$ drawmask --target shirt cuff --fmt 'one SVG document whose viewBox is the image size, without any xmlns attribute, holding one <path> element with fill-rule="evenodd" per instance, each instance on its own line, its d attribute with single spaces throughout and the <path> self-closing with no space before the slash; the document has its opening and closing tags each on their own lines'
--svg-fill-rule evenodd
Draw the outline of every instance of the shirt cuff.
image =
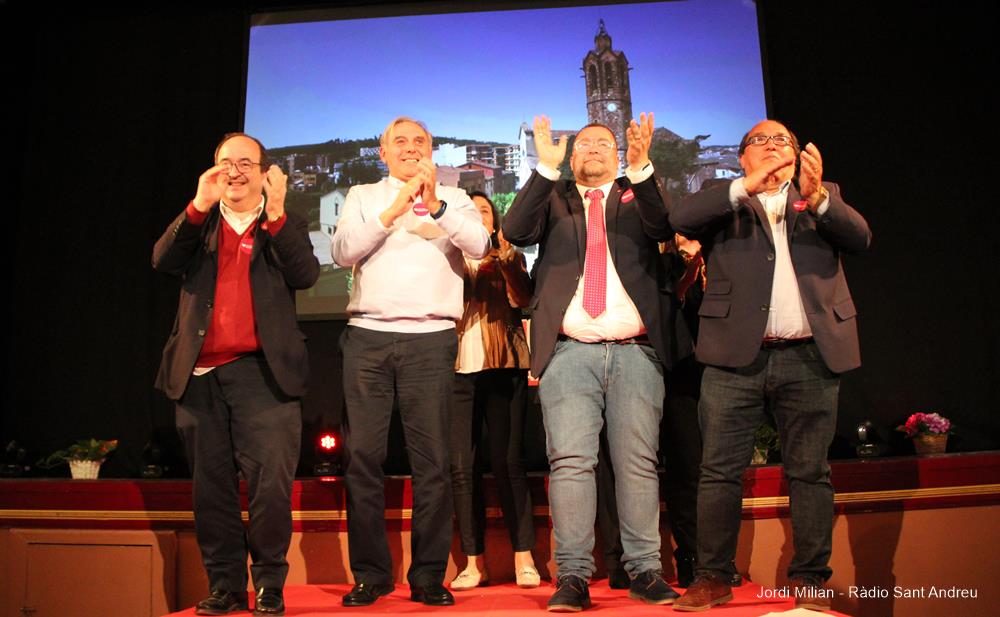
<svg viewBox="0 0 1000 617">
<path fill-rule="evenodd" d="M 543 163 L 539 162 L 536 166 L 535 171 L 537 171 L 540 175 L 553 182 L 559 180 L 561 174 L 559 170 L 555 170 L 549 167 Z"/>
<path fill-rule="evenodd" d="M 826 213 L 830 206 L 830 199 L 828 195 L 819 205 L 816 210 L 816 217 L 822 217 Z"/>
<path fill-rule="evenodd" d="M 206 212 L 202 212 L 196 209 L 192 200 L 185 209 L 186 218 L 189 223 L 193 225 L 202 225 L 209 214 Z"/>
<path fill-rule="evenodd" d="M 274 221 L 265 221 L 263 226 L 270 234 L 273 237 L 279 233 L 287 221 L 287 215 L 283 212 L 281 216 Z"/>
<path fill-rule="evenodd" d="M 630 168 L 626 168 L 626 176 L 632 184 L 637 184 L 646 180 L 652 176 L 654 170 L 651 162 L 650 162 L 638 171 L 634 171 Z"/>
<path fill-rule="evenodd" d="M 729 200 L 734 210 L 738 208 L 742 202 L 749 199 L 749 195 L 744 186 L 743 178 L 738 178 L 731 183 L 729 189 Z"/>
</svg>

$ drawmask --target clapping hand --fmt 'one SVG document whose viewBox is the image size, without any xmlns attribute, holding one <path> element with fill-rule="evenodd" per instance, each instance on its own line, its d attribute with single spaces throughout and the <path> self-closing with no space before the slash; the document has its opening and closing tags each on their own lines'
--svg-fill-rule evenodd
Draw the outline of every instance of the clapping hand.
<svg viewBox="0 0 1000 617">
<path fill-rule="evenodd" d="M 632 119 L 626 131 L 628 146 L 626 153 L 626 159 L 630 169 L 638 171 L 644 168 L 649 162 L 649 156 L 654 126 L 654 119 L 653 112 L 640 113 L 639 121 Z"/>
<path fill-rule="evenodd" d="M 417 176 L 421 181 L 422 185 L 420 191 L 422 202 L 432 215 L 436 215 L 440 207 L 440 202 L 436 196 L 436 167 L 430 158 L 422 158 L 417 162 L 418 169 Z"/>
<path fill-rule="evenodd" d="M 567 146 L 567 135 L 560 136 L 558 143 L 553 143 L 551 132 L 551 122 L 547 116 L 535 116 L 533 124 L 535 148 L 539 158 L 539 162 L 554 170 L 558 170 L 565 157 Z"/>
<path fill-rule="evenodd" d="M 396 198 L 390 206 L 379 215 L 382 225 L 387 228 L 391 227 L 397 218 L 405 214 L 411 207 L 417 195 L 421 193 L 422 181 L 419 173 L 404 184 Z"/>
<path fill-rule="evenodd" d="M 196 195 L 192 201 L 196 210 L 203 213 L 207 213 L 215 203 L 220 201 L 229 183 L 228 176 L 229 164 L 223 163 L 214 166 L 205 171 L 199 178 Z"/>
<path fill-rule="evenodd" d="M 285 211 L 284 204 L 287 188 L 287 177 L 278 166 L 272 164 L 266 172 L 263 183 L 263 189 L 267 196 L 265 211 L 269 221 L 275 221 L 283 216 Z"/>
<path fill-rule="evenodd" d="M 818 149 L 813 143 L 808 143 L 800 156 L 799 190 L 803 198 L 807 199 L 810 209 L 814 212 L 822 200 L 823 195 L 822 186 L 822 158 Z"/>
</svg>

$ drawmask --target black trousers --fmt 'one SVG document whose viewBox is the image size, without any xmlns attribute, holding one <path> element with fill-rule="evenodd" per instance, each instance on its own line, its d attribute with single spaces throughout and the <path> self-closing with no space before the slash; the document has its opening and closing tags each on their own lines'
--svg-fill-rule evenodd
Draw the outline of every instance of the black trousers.
<svg viewBox="0 0 1000 617">
<path fill-rule="evenodd" d="M 526 409 L 527 371 L 518 369 L 491 369 L 473 373 L 456 375 L 451 412 L 451 474 L 455 508 L 463 553 L 467 555 L 480 555 L 484 553 L 485 507 L 482 480 L 483 450 L 487 451 L 505 522 L 514 552 L 531 550 L 534 544 L 532 506 L 521 448 Z M 486 442 L 482 437 L 486 426 Z"/>
<path fill-rule="evenodd" d="M 261 354 L 253 354 L 221 366 L 202 376 L 192 376 L 185 392 L 176 405 L 176 425 L 184 443 L 193 478 L 193 501 L 197 539 L 212 590 L 243 591 L 247 585 L 247 555 L 252 558 L 251 573 L 255 588 L 282 588 L 288 571 L 286 556 L 292 532 L 291 493 L 301 440 L 301 408 L 299 399 L 284 396 Z M 241 519 L 239 474 L 247 481 L 249 524 L 246 530 Z"/>
<path fill-rule="evenodd" d="M 348 325 L 341 339 L 344 366 L 346 470 L 349 555 L 355 583 L 386 584 L 394 582 L 385 526 L 385 494 L 383 466 L 386 456 L 389 425 L 395 398 L 398 403 L 412 473 L 413 495 L 411 546 L 412 561 L 406 578 L 413 587 L 443 582 L 452 536 L 451 483 L 447 448 L 449 424 L 448 407 L 453 385 L 457 338 L 455 330 L 416 334 L 377 331 Z"/>
<path fill-rule="evenodd" d="M 697 550 L 697 492 L 702 449 L 702 441 L 698 418 L 698 403 L 703 366 L 690 357 L 676 365 L 667 375 L 666 400 L 660 434 L 660 452 L 666 470 L 661 488 L 672 535 L 677 546 L 675 557 L 678 561 L 695 557 Z M 607 450 L 607 440 L 602 430 L 597 471 L 598 502 L 597 523 L 605 549 L 605 566 L 609 573 L 620 568 L 620 560 L 622 553 L 614 484 L 614 473 Z"/>
<path fill-rule="evenodd" d="M 664 463 L 665 472 L 662 490 L 672 535 L 677 546 L 675 556 L 678 560 L 695 558 L 697 551 L 697 498 L 702 452 L 702 440 L 698 417 L 698 400 L 700 395 L 701 377 L 704 367 L 691 356 L 678 363 L 668 375 L 667 400 L 663 421 L 661 425 L 661 458 Z"/>
</svg>

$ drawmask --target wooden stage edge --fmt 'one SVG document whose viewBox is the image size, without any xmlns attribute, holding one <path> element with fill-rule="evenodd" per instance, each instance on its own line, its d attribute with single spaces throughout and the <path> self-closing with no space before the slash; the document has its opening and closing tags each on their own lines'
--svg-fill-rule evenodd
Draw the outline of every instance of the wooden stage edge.
<svg viewBox="0 0 1000 617">
<path fill-rule="evenodd" d="M 88 481 L 57 479 L 0 479 L 0 526 L 20 526 L 104 529 L 193 529 L 190 480 L 117 479 Z M 920 456 L 831 462 L 837 514 L 993 505 L 1000 504 L 1000 453 L 978 453 Z M 342 476 L 296 479 L 293 491 L 293 522 L 295 531 L 341 531 L 346 529 L 345 488 Z M 788 516 L 788 492 L 781 465 L 751 466 L 744 475 L 743 518 L 762 519 Z M 386 479 L 387 525 L 408 530 L 412 505 L 412 488 L 409 476 L 393 476 Z M 530 474 L 535 517 L 548 520 L 547 474 Z M 495 501 L 489 501 L 487 515 L 491 524 L 500 524 L 500 509 Z M 495 491 L 486 491 L 495 500 Z"/>
</svg>

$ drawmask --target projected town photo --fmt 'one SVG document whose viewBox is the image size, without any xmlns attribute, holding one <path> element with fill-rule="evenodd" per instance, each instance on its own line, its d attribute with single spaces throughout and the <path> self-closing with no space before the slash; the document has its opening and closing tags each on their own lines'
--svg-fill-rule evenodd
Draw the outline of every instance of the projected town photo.
<svg viewBox="0 0 1000 617">
<path fill-rule="evenodd" d="M 503 213 L 537 162 L 531 126 L 534 115 L 549 115 L 556 135 L 573 133 L 592 120 L 610 126 L 624 149 L 624 127 L 641 112 L 654 111 L 657 124 L 650 158 L 675 198 L 698 190 L 705 179 L 738 175 L 737 147 L 744 130 L 767 115 L 755 4 L 745 0 L 691 0 L 672 2 L 345 19 L 333 10 L 319 22 L 314 11 L 297 23 L 258 15 L 250 32 L 244 131 L 262 139 L 273 161 L 288 174 L 290 187 L 286 207 L 306 217 L 322 273 L 316 287 L 298 294 L 299 316 L 319 318 L 343 317 L 350 283 L 350 269 L 337 267 L 330 255 L 330 241 L 350 186 L 377 181 L 387 173 L 379 157 L 378 138 L 388 121 L 403 114 L 423 120 L 435 138 L 433 157 L 440 183 L 488 193 Z M 535 256 L 530 248 L 525 251 L 530 263 Z"/>
</svg>

